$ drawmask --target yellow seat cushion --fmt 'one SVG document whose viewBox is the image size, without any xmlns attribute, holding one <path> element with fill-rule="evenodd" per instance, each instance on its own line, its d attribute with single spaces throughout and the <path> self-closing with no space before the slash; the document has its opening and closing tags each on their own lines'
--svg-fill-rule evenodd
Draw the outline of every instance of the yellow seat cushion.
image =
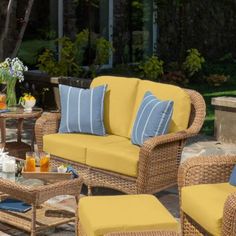
<svg viewBox="0 0 236 236">
<path fill-rule="evenodd" d="M 86 154 L 87 150 L 89 147 L 93 147 L 101 145 L 106 145 L 112 143 L 116 143 L 122 141 L 127 140 L 126 138 L 113 135 L 102 136 L 98 136 L 85 134 L 62 134 L 58 133 L 56 134 L 52 134 L 43 136 L 43 150 L 53 155 L 69 160 L 85 164 L 86 162 Z"/>
<path fill-rule="evenodd" d="M 170 100 L 174 101 L 174 108 L 172 118 L 170 125 L 169 132 L 172 133 L 180 131 L 185 129 L 189 126 L 188 125 L 191 109 L 191 100 L 189 96 L 186 91 L 185 91 L 179 87 L 171 85 L 143 80 L 139 82 L 139 83 L 136 100 L 130 128 L 129 133 L 131 135 L 132 130 L 134 123 L 139 107 L 146 92 L 149 91 L 153 93 L 158 99 L 165 100 Z"/>
<path fill-rule="evenodd" d="M 101 145 L 93 146 L 87 149 L 86 162 L 87 165 L 98 168 L 115 172 L 121 174 L 127 175 L 129 176 L 136 177 L 138 173 L 138 168 L 139 154 L 140 148 L 137 146 L 132 144 L 128 138 L 123 138 L 123 140 L 119 142 L 102 144 Z"/>
<path fill-rule="evenodd" d="M 139 80 L 132 78 L 117 77 L 107 76 L 101 76 L 103 77 L 98 77 L 93 80 L 91 87 L 95 87 L 100 85 L 107 84 L 107 91 L 105 95 L 104 106 L 104 123 L 107 133 L 121 136 L 125 137 L 129 137 L 129 129 L 133 112 L 133 108 L 135 103 L 136 94 Z"/>
<path fill-rule="evenodd" d="M 224 204 L 225 204 L 227 198 L 231 193 L 236 192 L 236 188 L 228 183 L 221 183 L 219 184 L 209 184 L 190 186 L 182 188 L 182 200 L 182 210 L 195 221 L 211 234 L 215 236 L 221 236 L 222 221 Z"/>
<path fill-rule="evenodd" d="M 86 233 L 86 235 L 93 236 L 101 236 L 107 233 L 121 231 L 131 231 L 154 230 L 169 230 L 178 231 L 178 223 L 158 200 L 154 196 L 150 195 L 125 195 L 121 196 L 111 196 L 89 197 L 85 197 L 80 200 L 79 205 L 79 219 L 83 229 Z"/>
</svg>

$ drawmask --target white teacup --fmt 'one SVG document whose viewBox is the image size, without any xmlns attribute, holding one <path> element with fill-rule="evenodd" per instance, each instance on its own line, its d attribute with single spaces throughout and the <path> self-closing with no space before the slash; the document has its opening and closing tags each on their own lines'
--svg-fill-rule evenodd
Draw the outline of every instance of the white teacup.
<svg viewBox="0 0 236 236">
<path fill-rule="evenodd" d="M 32 109 L 35 105 L 36 104 L 36 100 L 35 99 L 33 100 L 25 100 L 21 102 L 21 104 L 24 108 L 24 111 L 28 112 L 32 111 Z"/>
</svg>

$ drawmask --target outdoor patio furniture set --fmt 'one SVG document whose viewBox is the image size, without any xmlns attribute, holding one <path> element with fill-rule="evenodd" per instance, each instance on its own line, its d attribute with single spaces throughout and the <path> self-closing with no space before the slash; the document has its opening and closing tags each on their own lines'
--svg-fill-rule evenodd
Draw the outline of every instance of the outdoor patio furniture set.
<svg viewBox="0 0 236 236">
<path fill-rule="evenodd" d="M 188 160 L 180 165 L 181 154 L 186 140 L 199 132 L 205 117 L 205 103 L 201 95 L 195 91 L 182 89 L 176 86 L 157 83 L 130 78 L 112 77 L 106 76 L 94 79 L 91 85 L 92 88 L 106 84 L 107 88 L 104 101 L 104 123 L 107 132 L 107 136 L 73 133 L 64 133 L 58 132 L 60 121 L 64 117 L 59 113 L 44 113 L 36 122 L 35 129 L 37 145 L 40 151 L 45 151 L 51 154 L 51 165 L 56 166 L 63 164 L 69 164 L 77 170 L 80 176 L 78 186 L 79 192 L 82 182 L 88 186 L 88 195 L 92 195 L 92 187 L 106 187 L 130 194 L 121 196 L 90 196 L 82 198 L 79 203 L 79 217 L 76 216 L 76 233 L 83 236 L 142 236 L 151 235 L 176 236 L 181 234 L 177 222 L 157 199 L 152 194 L 178 184 L 179 188 L 181 211 L 181 231 L 183 235 L 221 235 L 225 236 L 236 235 L 236 188 L 229 184 L 229 177 L 236 162 L 236 157 L 211 157 L 207 158 L 199 157 Z M 140 147 L 131 143 L 132 129 L 138 108 L 147 89 L 160 99 L 174 101 L 174 108 L 168 134 L 150 138 Z M 31 192 L 35 198 L 30 203 L 36 204 L 41 203 L 49 196 L 57 195 L 52 184 L 41 188 L 50 188 L 49 194 L 40 199 L 43 195 L 37 192 Z M 62 193 L 75 194 L 67 189 L 65 181 Z M 3 183 L 6 192 L 13 193 L 9 185 Z M 32 236 L 36 233 L 35 226 L 31 226 L 33 230 Z M 17 196 L 23 196 L 16 191 Z M 59 182 L 56 189 L 61 187 Z M 16 184 L 16 189 L 20 188 Z"/>
</svg>

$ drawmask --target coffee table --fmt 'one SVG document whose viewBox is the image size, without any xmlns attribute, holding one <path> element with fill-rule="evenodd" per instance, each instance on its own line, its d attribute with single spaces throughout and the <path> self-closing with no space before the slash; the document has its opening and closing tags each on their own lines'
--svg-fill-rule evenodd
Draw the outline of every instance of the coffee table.
<svg viewBox="0 0 236 236">
<path fill-rule="evenodd" d="M 16 177 L 11 179 L 12 176 L 4 173 L 0 171 L 0 199 L 3 199 L 7 197 L 12 198 L 23 201 L 31 205 L 32 209 L 25 213 L 21 213 L 10 211 L 6 211 L 0 210 L 0 222 L 8 224 L 28 232 L 30 232 L 31 236 L 35 236 L 39 232 L 48 228 L 67 223 L 71 222 L 75 222 L 75 235 L 78 235 L 78 202 L 81 189 L 83 183 L 82 178 L 53 181 L 48 180 L 49 182 L 36 179 L 27 179 L 23 177 Z M 51 198 L 61 195 L 70 195 L 75 197 L 77 208 L 74 215 L 71 216 L 71 213 L 44 203 Z"/>
</svg>

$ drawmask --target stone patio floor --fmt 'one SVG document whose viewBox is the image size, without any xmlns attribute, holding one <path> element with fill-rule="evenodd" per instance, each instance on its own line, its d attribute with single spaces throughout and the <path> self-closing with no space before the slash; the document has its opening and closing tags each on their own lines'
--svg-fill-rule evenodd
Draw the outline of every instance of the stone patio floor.
<svg viewBox="0 0 236 236">
<path fill-rule="evenodd" d="M 218 142 L 212 137 L 205 136 L 201 134 L 197 136 L 188 140 L 183 152 L 181 161 L 183 162 L 187 159 L 192 158 L 196 156 L 203 156 L 207 157 L 213 155 L 236 155 L 236 144 L 226 144 Z M 175 187 L 156 194 L 155 195 L 171 213 L 175 218 L 179 219 L 179 201 L 177 187 Z M 43 232 L 41 235 L 64 236 L 74 236 L 74 224 L 72 223 L 68 224 Z M 60 196 L 50 200 L 48 203 L 53 205 L 57 205 L 63 209 L 74 211 L 74 199 L 68 196 Z M 0 236 L 6 236 L 10 235 L 17 236 L 24 236 L 28 235 L 28 234 L 12 227 L 4 224 L 0 224 Z M 109 189 L 95 188 L 93 191 L 93 195 L 113 195 L 122 194 L 122 193 Z M 15 122 L 8 122 L 7 137 L 10 140 L 15 138 L 16 131 L 14 128 Z M 31 134 L 30 130 L 34 124 L 31 122 L 27 122 L 24 126 L 24 130 L 23 137 L 28 142 Z M 82 191 L 82 198 L 86 193 L 86 188 L 84 187 Z"/>
</svg>

